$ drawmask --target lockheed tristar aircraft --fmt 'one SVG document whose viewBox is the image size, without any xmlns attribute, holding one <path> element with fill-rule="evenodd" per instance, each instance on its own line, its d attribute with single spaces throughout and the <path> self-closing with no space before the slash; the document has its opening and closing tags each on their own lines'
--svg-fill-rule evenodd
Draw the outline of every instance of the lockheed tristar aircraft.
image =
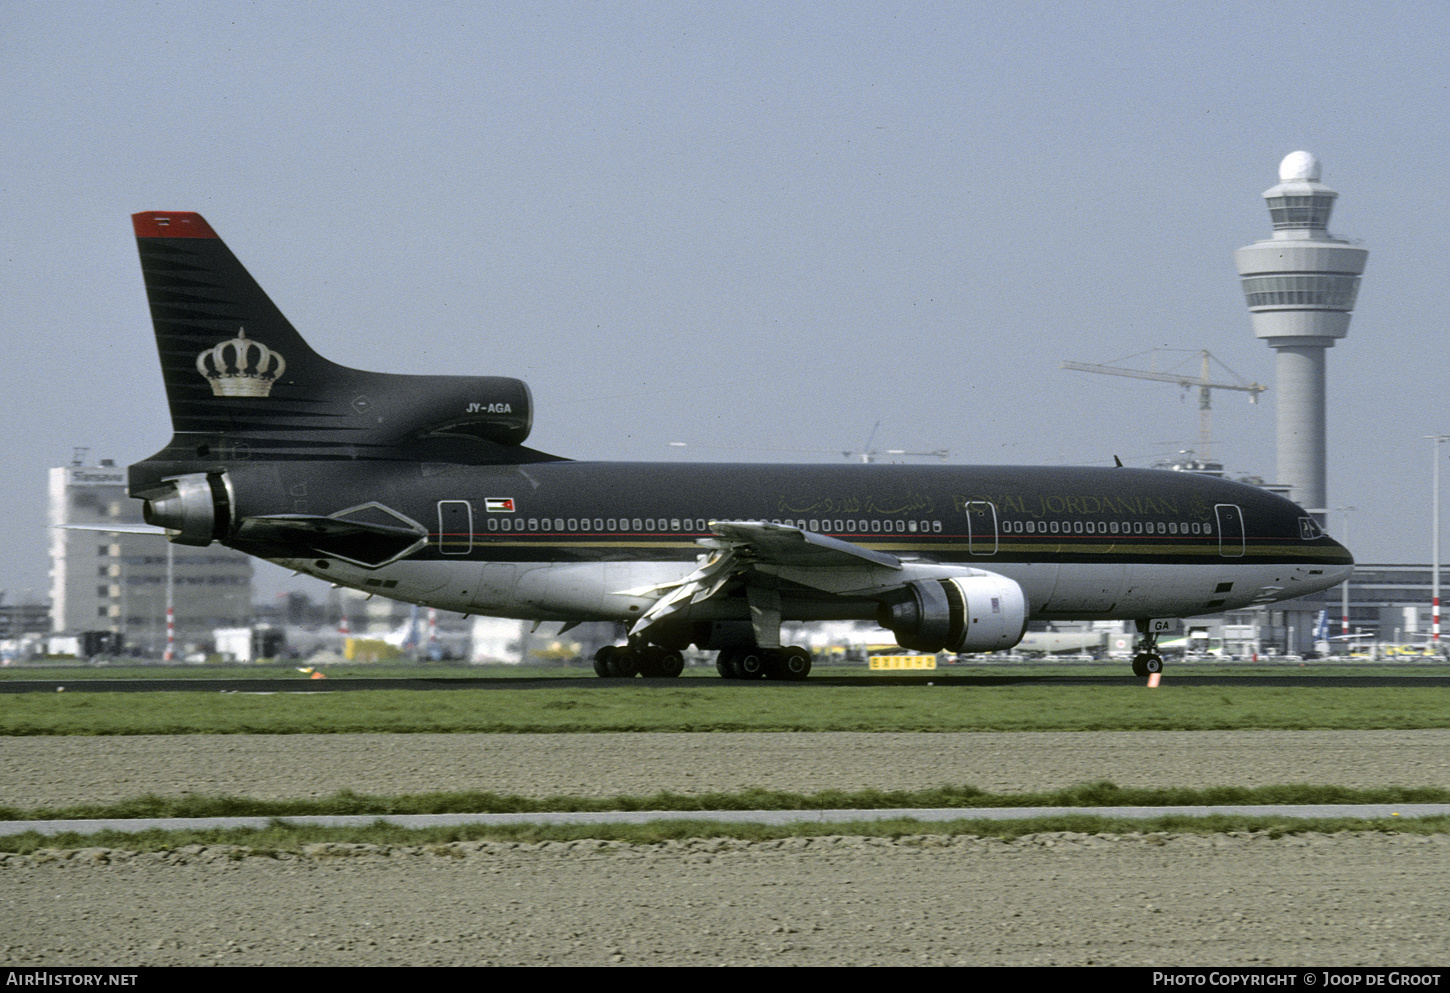
<svg viewBox="0 0 1450 993">
<path fill-rule="evenodd" d="M 451 611 L 544 621 L 612 621 L 627 624 L 627 644 L 602 648 L 594 663 L 599 676 L 676 676 L 688 645 L 719 652 L 717 668 L 725 678 L 805 678 L 812 663 L 807 650 L 780 644 L 782 620 L 875 619 L 905 648 L 925 652 L 983 653 L 1011 649 L 1033 619 L 1132 619 L 1142 633 L 1133 667 L 1140 676 L 1162 668 L 1155 638 L 1163 620 L 1269 604 L 1326 589 L 1348 578 L 1354 561 L 1302 508 L 1263 489 L 1192 473 L 1137 469 L 952 466 L 608 463 L 570 460 L 524 447 L 532 423 L 531 392 L 520 380 L 482 376 L 428 376 L 360 371 L 333 363 L 313 351 L 199 214 L 152 211 L 133 217 L 175 435 L 164 449 L 129 468 L 129 493 L 145 502 L 145 518 L 178 543 L 201 546 L 216 542 L 343 586 Z"/>
</svg>

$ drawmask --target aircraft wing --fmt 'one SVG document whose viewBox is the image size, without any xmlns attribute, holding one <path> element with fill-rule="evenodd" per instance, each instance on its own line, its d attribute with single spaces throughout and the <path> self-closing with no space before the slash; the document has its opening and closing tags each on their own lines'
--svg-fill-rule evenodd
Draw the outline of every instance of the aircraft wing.
<svg viewBox="0 0 1450 993">
<path fill-rule="evenodd" d="M 658 595 L 657 601 L 631 626 L 631 635 L 639 633 L 694 603 L 730 592 L 743 584 L 754 615 L 762 611 L 779 613 L 776 583 L 780 578 L 829 593 L 894 584 L 897 580 L 887 578 L 903 569 L 902 561 L 895 556 L 792 526 L 760 521 L 713 521 L 709 523 L 714 536 L 700 540 L 700 545 L 713 550 L 692 572 L 678 580 L 625 592 L 639 596 Z M 761 584 L 749 583 L 752 572 L 766 580 Z"/>
<path fill-rule="evenodd" d="M 868 549 L 852 543 L 795 527 L 766 522 L 744 521 L 719 522 L 711 521 L 710 528 L 721 539 L 705 539 L 704 543 L 726 548 L 744 560 L 781 566 L 810 568 L 833 567 L 860 569 L 864 564 L 897 570 L 901 569 L 901 562 L 896 556 Z"/>
</svg>

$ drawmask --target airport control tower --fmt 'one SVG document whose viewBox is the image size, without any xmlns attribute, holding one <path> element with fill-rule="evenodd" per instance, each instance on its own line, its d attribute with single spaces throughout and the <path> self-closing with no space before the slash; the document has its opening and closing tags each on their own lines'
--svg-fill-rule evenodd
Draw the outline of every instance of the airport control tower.
<svg viewBox="0 0 1450 993">
<path fill-rule="evenodd" d="M 1291 486 L 1290 497 L 1322 520 L 1326 501 L 1326 350 L 1346 334 L 1368 251 L 1331 236 L 1326 230 L 1337 191 L 1320 184 L 1320 163 L 1313 154 L 1297 150 L 1284 158 L 1279 169 L 1280 183 L 1264 193 L 1274 228 L 1273 237 L 1236 250 L 1235 257 L 1255 333 L 1277 351 L 1276 385 L 1278 482 Z"/>
</svg>

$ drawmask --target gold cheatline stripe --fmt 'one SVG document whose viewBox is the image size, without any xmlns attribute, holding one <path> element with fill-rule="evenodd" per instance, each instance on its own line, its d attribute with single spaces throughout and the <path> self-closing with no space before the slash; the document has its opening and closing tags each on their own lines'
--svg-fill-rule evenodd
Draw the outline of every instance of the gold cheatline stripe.
<svg viewBox="0 0 1450 993">
<path fill-rule="evenodd" d="M 1008 542 L 1001 542 L 997 552 L 1009 551 L 1021 553 L 1034 551 L 1051 554 L 1105 555 L 1139 554 L 1156 556 L 1175 555 L 1219 559 L 1270 556 L 1291 556 L 1301 558 L 1319 558 L 1328 561 L 1340 561 L 1341 552 L 1332 548 L 1292 546 L 1280 544 L 1263 546 L 1245 545 L 1239 555 L 1223 555 L 1218 547 L 1179 544 L 1159 545 L 1144 543 L 1116 543 L 1106 546 L 1076 543 L 1047 546 Z M 963 541 L 934 547 L 971 550 L 971 546 Z M 978 553 L 976 557 L 987 558 L 991 556 Z M 862 546 L 867 547 L 892 547 L 888 546 Z"/>
<path fill-rule="evenodd" d="M 1247 544 L 1239 555 L 1223 555 L 1218 547 L 1181 543 L 1162 545 L 1155 544 L 1114 542 L 1108 545 L 1081 543 L 1047 545 L 1000 541 L 995 553 L 974 552 L 972 545 L 964 541 L 946 542 L 938 540 L 929 543 L 874 542 L 850 542 L 860 548 L 878 551 L 909 553 L 940 551 L 966 552 L 976 559 L 987 560 L 1000 553 L 1063 555 L 1149 555 L 1154 557 L 1173 555 L 1231 562 L 1235 559 L 1271 555 L 1322 559 L 1329 562 L 1341 562 L 1340 552 L 1332 548 L 1294 546 L 1281 544 L 1257 547 Z M 538 548 L 544 538 L 552 546 L 602 548 L 672 548 L 703 549 L 696 540 L 653 540 L 649 539 L 611 540 L 581 538 L 560 540 L 549 534 L 538 534 L 527 540 L 501 540 L 475 536 L 473 546 Z M 456 544 L 467 540 L 460 537 L 445 543 Z"/>
<path fill-rule="evenodd" d="M 673 540 L 663 541 L 635 540 L 631 541 L 609 540 L 576 539 L 572 540 L 549 540 L 546 545 L 553 546 L 620 547 L 646 547 L 650 548 L 673 547 L 707 550 L 692 540 L 688 541 Z M 535 540 L 511 540 L 507 541 L 491 540 L 484 541 L 476 538 L 472 541 L 474 547 L 486 546 L 490 548 L 505 547 L 518 547 L 537 548 L 542 544 L 537 538 L 548 538 L 548 535 L 539 535 Z M 463 538 L 450 539 L 446 544 L 461 544 L 468 540 Z"/>
</svg>

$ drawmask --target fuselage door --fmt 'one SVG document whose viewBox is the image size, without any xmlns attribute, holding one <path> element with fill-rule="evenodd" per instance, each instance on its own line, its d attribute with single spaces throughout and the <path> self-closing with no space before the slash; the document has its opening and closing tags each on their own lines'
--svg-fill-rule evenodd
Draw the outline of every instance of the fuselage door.
<svg viewBox="0 0 1450 993">
<path fill-rule="evenodd" d="M 446 500 L 438 502 L 438 516 L 439 520 L 438 543 L 440 553 L 446 555 L 465 555 L 471 552 L 473 543 L 473 531 L 471 505 L 467 500 Z"/>
<path fill-rule="evenodd" d="M 969 501 L 966 508 L 968 524 L 968 540 L 970 554 L 987 556 L 996 554 L 998 547 L 997 517 L 994 504 L 988 501 Z"/>
<path fill-rule="evenodd" d="M 1238 505 L 1226 504 L 1219 504 L 1215 507 L 1220 543 L 1220 553 L 1222 557 L 1242 557 L 1245 553 L 1245 530 L 1242 512 Z"/>
</svg>

